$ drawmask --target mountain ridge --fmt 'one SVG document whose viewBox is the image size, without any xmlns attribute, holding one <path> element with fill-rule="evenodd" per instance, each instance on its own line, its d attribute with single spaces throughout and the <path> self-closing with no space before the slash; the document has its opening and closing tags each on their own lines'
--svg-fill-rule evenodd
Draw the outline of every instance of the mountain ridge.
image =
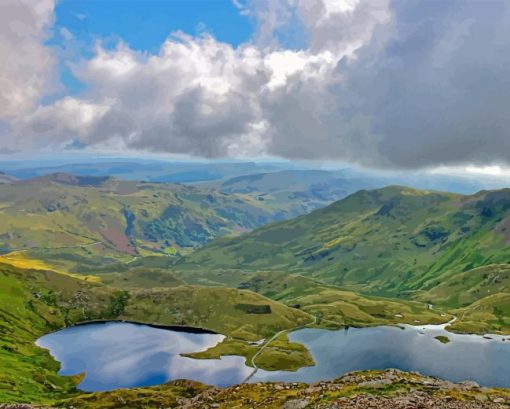
<svg viewBox="0 0 510 409">
<path fill-rule="evenodd" d="M 199 265 L 207 265 L 210 270 L 240 269 L 247 271 L 284 269 L 322 279 L 327 282 L 371 293 L 398 295 L 401 291 L 416 291 L 433 285 L 438 276 L 500 261 L 506 263 L 510 258 L 510 252 L 505 243 L 510 216 L 510 189 L 482 191 L 472 195 L 465 195 L 395 186 L 380 189 L 359 191 L 326 207 L 290 220 L 267 225 L 232 240 L 227 239 L 214 242 L 179 261 L 177 267 L 183 270 L 196 270 Z M 469 247 L 463 255 L 461 249 Z"/>
</svg>

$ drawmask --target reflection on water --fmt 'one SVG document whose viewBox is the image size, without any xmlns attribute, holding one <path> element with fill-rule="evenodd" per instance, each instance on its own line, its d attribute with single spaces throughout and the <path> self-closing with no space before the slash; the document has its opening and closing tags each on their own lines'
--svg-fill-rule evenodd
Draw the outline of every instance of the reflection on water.
<svg viewBox="0 0 510 409">
<path fill-rule="evenodd" d="M 112 322 L 73 327 L 44 336 L 36 342 L 40 346 L 49 349 L 51 353 L 61 364 L 61 375 L 70 375 L 86 372 L 85 378 L 79 386 L 84 391 L 99 391 L 125 387 L 155 385 L 175 379 L 191 379 L 214 385 L 223 386 L 239 382 L 251 371 L 244 364 L 245 358 L 234 356 L 224 357 L 220 360 L 197 360 L 179 356 L 180 353 L 201 351 L 215 345 L 223 339 L 223 335 L 211 334 L 199 334 L 180 332 L 127 323 Z"/>
<path fill-rule="evenodd" d="M 305 329 L 289 334 L 291 340 L 305 344 L 311 352 L 317 366 L 304 368 L 294 373 L 282 371 L 274 372 L 259 372 L 250 380 L 253 382 L 269 380 L 300 381 L 309 382 L 332 379 L 354 370 L 395 368 L 435 376 L 453 381 L 473 380 L 482 385 L 510 387 L 510 341 L 503 337 L 495 336 L 489 339 L 474 335 L 465 335 L 453 334 L 435 326 L 415 327 L 406 325 L 403 329 L 396 327 L 379 327 L 331 331 L 316 329 Z M 451 339 L 449 343 L 443 344 L 434 338 L 439 335 L 444 335 Z"/>
<path fill-rule="evenodd" d="M 289 334 L 291 340 L 305 344 L 311 352 L 316 362 L 316 366 L 303 368 L 295 372 L 280 371 L 270 372 L 259 370 L 250 381 L 298 381 L 311 382 L 333 379 L 353 370 L 396 368 L 409 371 L 416 371 L 454 381 L 473 380 L 484 386 L 510 387 L 510 341 L 504 337 L 484 338 L 480 336 L 452 334 L 437 326 L 415 327 L 405 325 L 405 329 L 394 327 L 380 327 L 331 331 L 316 329 L 305 329 Z M 213 385 L 224 386 L 241 382 L 252 370 L 246 366 L 244 357 L 230 356 L 221 359 L 199 360 L 181 357 L 179 353 L 200 351 L 215 345 L 223 339 L 223 335 L 185 333 L 126 323 L 105 323 L 69 328 L 40 338 L 37 344 L 48 349 L 62 365 L 61 374 L 68 375 L 86 372 L 85 378 L 80 385 L 81 389 L 88 391 L 110 390 L 116 388 L 159 384 L 175 379 L 190 379 Z M 444 345 L 433 337 L 445 334 L 451 342 Z"/>
</svg>

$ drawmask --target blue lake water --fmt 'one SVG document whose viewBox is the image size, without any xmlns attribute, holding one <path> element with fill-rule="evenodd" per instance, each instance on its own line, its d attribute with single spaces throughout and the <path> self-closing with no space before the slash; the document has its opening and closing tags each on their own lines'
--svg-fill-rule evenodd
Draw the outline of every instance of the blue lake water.
<svg viewBox="0 0 510 409">
<path fill-rule="evenodd" d="M 481 336 L 454 334 L 434 326 L 417 327 L 403 326 L 405 328 L 380 326 L 371 328 L 352 328 L 348 330 L 330 331 L 318 329 L 305 329 L 289 334 L 289 339 L 306 345 L 311 352 L 316 363 L 314 367 L 302 368 L 294 373 L 285 371 L 269 372 L 259 372 L 252 378 L 252 382 L 276 380 L 312 382 L 333 379 L 347 372 L 364 369 L 381 369 L 394 368 L 409 371 L 413 371 L 457 382 L 465 380 L 473 380 L 481 385 L 488 386 L 510 387 L 510 338 L 497 336 L 487 339 Z M 439 335 L 444 335 L 450 339 L 450 343 L 444 344 L 434 338 Z"/>
<path fill-rule="evenodd" d="M 244 365 L 245 359 L 236 355 L 213 360 L 198 360 L 180 356 L 181 353 L 202 351 L 220 342 L 225 336 L 214 334 L 200 334 L 175 331 L 128 323 L 112 322 L 72 327 L 41 337 L 36 344 L 47 349 L 61 364 L 60 375 L 73 375 L 85 372 L 86 376 L 78 388 L 87 391 L 102 391 L 125 387 L 156 385 L 175 379 L 190 379 L 220 386 L 226 386 L 237 382 L 249 373 L 251 369 Z"/>
<path fill-rule="evenodd" d="M 304 329 L 289 334 L 289 339 L 307 345 L 317 365 L 293 372 L 285 371 L 258 371 L 250 381 L 298 381 L 311 382 L 333 379 L 353 370 L 394 368 L 411 371 L 416 371 L 454 381 L 473 380 L 484 386 L 510 387 L 510 341 L 505 337 L 484 338 L 480 336 L 452 334 L 437 326 L 397 328 L 399 327 L 379 327 L 331 331 L 316 329 Z M 182 357 L 180 353 L 202 351 L 220 342 L 225 337 L 215 334 L 200 334 L 181 332 L 128 323 L 113 322 L 73 327 L 43 336 L 37 341 L 38 345 L 48 349 L 61 364 L 61 375 L 72 375 L 85 372 L 86 376 L 79 386 L 84 391 L 98 391 L 126 387 L 154 385 L 177 379 L 191 379 L 213 385 L 224 386 L 241 382 L 253 370 L 245 365 L 245 359 L 237 356 L 228 356 L 221 359 L 199 360 Z M 452 342 L 445 345 L 434 339 L 438 335 L 447 335 Z"/>
</svg>

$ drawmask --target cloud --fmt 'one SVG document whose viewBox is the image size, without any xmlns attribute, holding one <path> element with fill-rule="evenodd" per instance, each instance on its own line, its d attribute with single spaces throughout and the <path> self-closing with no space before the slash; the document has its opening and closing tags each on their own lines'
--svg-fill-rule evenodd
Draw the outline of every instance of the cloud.
<svg viewBox="0 0 510 409">
<path fill-rule="evenodd" d="M 240 10 L 258 21 L 257 32 L 251 42 L 236 47 L 217 41 L 206 32 L 194 37 L 174 32 L 155 54 L 136 51 L 121 43 L 114 49 L 105 49 L 99 42 L 93 57 L 74 66 L 74 73 L 88 88 L 81 96 L 63 98 L 49 105 L 41 106 L 13 121 L 11 147 L 48 146 L 67 146 L 71 140 L 98 148 L 179 153 L 212 158 L 269 155 L 291 158 L 341 160 L 355 162 L 367 167 L 410 168 L 470 164 L 510 163 L 510 114 L 510 78 L 507 74 L 510 61 L 510 21 L 508 1 L 496 0 L 489 3 L 452 0 L 448 2 L 332 0 L 273 0 L 266 2 L 236 2 Z M 306 47 L 286 49 L 283 34 L 297 24 L 306 32 Z"/>
<path fill-rule="evenodd" d="M 359 157 L 364 164 L 408 168 L 469 163 L 480 164 L 510 161 L 510 117 L 507 110 L 510 105 L 510 79 L 507 74 L 510 63 L 510 9 L 507 1 L 476 2 L 453 1 L 449 2 L 394 2 L 395 27 L 391 36 L 384 46 L 375 52 L 368 47 L 359 54 L 358 59 L 348 66 L 337 68 L 349 79 L 335 92 L 338 98 L 351 98 L 351 110 L 368 118 L 376 149 L 371 154 Z"/>
<path fill-rule="evenodd" d="M 0 149 L 0 155 L 10 155 L 14 154 L 18 152 L 19 151 L 15 150 L 5 147 L 1 148 Z"/>
<path fill-rule="evenodd" d="M 0 4 L 0 61 L 3 61 L 0 65 L 0 120 L 9 120 L 23 115 L 29 112 L 34 108 L 41 98 L 54 84 L 55 78 L 53 74 L 55 59 L 50 49 L 42 43 L 48 38 L 48 31 L 53 23 L 54 0 L 39 0 L 35 2 L 28 0 L 2 0 Z"/>
<path fill-rule="evenodd" d="M 183 153 L 207 157 L 238 156 L 254 156 L 273 153 L 267 150 L 275 144 L 269 139 L 275 137 L 269 109 L 287 96 L 291 98 L 316 98 L 327 91 L 327 85 L 339 80 L 333 73 L 339 59 L 352 57 L 353 51 L 367 39 L 365 30 L 360 30 L 360 39 L 353 33 L 359 31 L 357 24 L 351 36 L 353 43 L 345 42 L 332 51 L 317 44 L 317 50 L 288 50 L 277 47 L 261 47 L 253 42 L 234 48 L 229 44 L 219 42 L 207 34 L 195 37 L 176 32 L 166 40 L 157 55 L 138 52 L 121 43 L 113 50 L 107 49 L 98 44 L 94 57 L 76 66 L 74 71 L 79 80 L 87 84 L 87 94 L 77 98 L 66 97 L 48 106 L 39 107 L 35 112 L 17 123 L 18 134 L 17 141 L 28 146 L 39 143 L 44 146 L 52 143 L 58 146 L 77 137 L 83 144 L 162 152 Z M 313 11 L 315 16 L 308 16 L 307 5 L 292 5 L 294 14 L 302 8 L 308 24 L 313 25 L 313 19 L 348 21 L 341 11 L 330 14 Z M 370 27 L 387 17 L 364 13 Z M 363 19 L 356 13 L 350 13 L 353 19 Z M 294 95 L 297 90 L 304 91 L 299 95 Z"/>
</svg>

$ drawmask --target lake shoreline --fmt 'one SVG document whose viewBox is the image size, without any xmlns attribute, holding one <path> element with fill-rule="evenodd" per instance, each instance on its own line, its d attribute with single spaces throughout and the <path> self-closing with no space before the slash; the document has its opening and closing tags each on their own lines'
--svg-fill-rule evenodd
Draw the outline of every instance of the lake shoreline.
<svg viewBox="0 0 510 409">
<path fill-rule="evenodd" d="M 118 319 L 96 319 L 98 320 L 93 320 L 77 322 L 66 328 L 70 328 L 80 326 L 84 326 L 97 324 L 118 323 L 125 323 L 137 325 L 141 325 L 150 327 L 158 329 L 169 330 L 179 332 L 191 333 L 196 334 L 203 334 L 224 335 L 217 332 L 205 328 L 180 325 L 171 325 L 154 323 L 150 323 L 138 321 Z"/>
</svg>

